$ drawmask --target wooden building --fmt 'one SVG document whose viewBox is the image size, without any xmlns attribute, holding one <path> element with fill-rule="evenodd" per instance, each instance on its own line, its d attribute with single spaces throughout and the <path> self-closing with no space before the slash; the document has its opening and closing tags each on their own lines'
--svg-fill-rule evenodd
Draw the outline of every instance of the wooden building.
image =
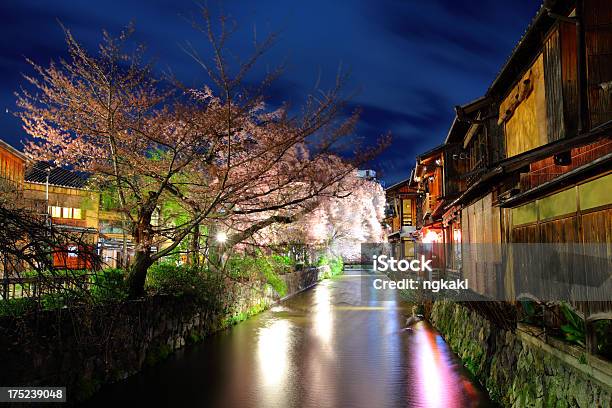
<svg viewBox="0 0 612 408">
<path fill-rule="evenodd" d="M 0 140 L 0 202 L 3 206 L 20 208 L 19 206 L 23 204 L 23 197 L 24 175 L 27 159 L 25 155 L 4 141 Z M 0 247 L 0 277 L 6 278 L 12 275 L 19 267 L 15 261 L 4 251 Z"/>
<path fill-rule="evenodd" d="M 54 249 L 53 262 L 55 267 L 70 269 L 91 269 L 91 256 L 95 251 L 98 240 L 98 219 L 99 193 L 86 188 L 86 182 L 85 178 L 75 173 L 62 168 L 52 167 L 43 163 L 35 163 L 27 169 L 25 176 L 24 197 L 30 206 L 41 214 L 46 214 L 48 220 L 54 227 L 76 238 L 74 243 L 67 242 L 63 247 Z"/>
<path fill-rule="evenodd" d="M 445 253 L 446 268 L 460 268 L 462 274 L 470 279 L 470 288 L 486 296 L 516 299 L 528 294 L 517 288 L 515 272 L 508 258 L 514 256 L 500 250 L 505 243 L 605 243 L 601 259 L 612 259 L 612 126 L 612 2 L 601 0 L 559 0 L 549 7 L 542 7 L 483 97 L 456 108 L 456 116 L 443 144 L 417 157 L 417 168 L 414 174 L 422 195 L 423 221 L 422 239 L 455 244 L 455 248 Z M 569 302 L 587 322 L 612 317 L 612 302 L 587 302 L 569 298 Z"/>
<path fill-rule="evenodd" d="M 414 253 L 414 243 L 416 239 L 416 234 L 417 228 L 420 224 L 419 217 L 420 211 L 417 204 L 417 199 L 418 195 L 415 184 L 412 177 L 395 184 L 385 189 L 386 203 L 384 223 L 388 226 L 388 241 L 393 244 L 395 252 L 394 256 L 398 258 L 409 257 Z"/>
<path fill-rule="evenodd" d="M 3 198 L 10 198 L 12 202 L 16 196 L 19 197 L 23 191 L 25 168 L 27 160 L 25 155 L 4 141 L 0 140 L 0 193 Z"/>
</svg>

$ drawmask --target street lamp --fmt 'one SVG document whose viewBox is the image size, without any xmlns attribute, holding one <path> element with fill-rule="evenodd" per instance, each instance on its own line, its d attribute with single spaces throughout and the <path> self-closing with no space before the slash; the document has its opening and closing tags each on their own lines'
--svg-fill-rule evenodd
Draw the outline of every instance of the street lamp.
<svg viewBox="0 0 612 408">
<path fill-rule="evenodd" d="M 227 241 L 227 233 L 222 231 L 219 231 L 216 235 L 216 239 L 218 243 L 223 244 Z"/>
</svg>

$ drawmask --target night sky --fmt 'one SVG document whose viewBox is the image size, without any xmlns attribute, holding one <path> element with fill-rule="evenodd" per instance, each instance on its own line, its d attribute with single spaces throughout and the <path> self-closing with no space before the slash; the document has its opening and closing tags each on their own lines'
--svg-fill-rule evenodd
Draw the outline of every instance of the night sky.
<svg viewBox="0 0 612 408">
<path fill-rule="evenodd" d="M 539 0 L 404 0 L 381 0 L 237 1 L 225 1 L 222 7 L 239 25 L 231 46 L 234 53 L 245 56 L 250 50 L 253 32 L 260 38 L 271 32 L 280 34 L 277 43 L 255 68 L 254 76 L 262 75 L 267 68 L 286 63 L 285 73 L 268 92 L 272 103 L 288 101 L 297 107 L 321 77 L 323 85 L 333 80 L 339 67 L 351 71 L 347 92 L 356 92 L 351 104 L 362 107 L 363 111 L 357 135 L 369 141 L 388 131 L 392 132 L 393 145 L 371 166 L 381 172 L 387 185 L 407 177 L 416 155 L 438 144 L 444 139 L 453 117 L 453 106 L 473 100 L 484 93 L 524 32 L 539 6 Z M 74 1 L 51 1 L 3 0 L 0 5 L 3 22 L 0 26 L 1 58 L 0 70 L 1 138 L 21 149 L 24 135 L 19 122 L 10 112 L 16 110 L 14 93 L 24 82 L 20 74 L 32 72 L 24 57 L 44 65 L 66 54 L 60 20 L 91 51 L 100 41 L 102 28 L 114 34 L 131 21 L 136 25 L 135 41 L 146 43 L 149 57 L 156 61 L 160 71 L 171 71 L 185 83 L 202 85 L 206 75 L 179 47 L 188 41 L 204 53 L 207 49 L 204 38 L 193 30 L 187 20 L 197 12 L 199 2 L 174 0 Z M 214 12 L 220 3 L 208 1 Z"/>
</svg>

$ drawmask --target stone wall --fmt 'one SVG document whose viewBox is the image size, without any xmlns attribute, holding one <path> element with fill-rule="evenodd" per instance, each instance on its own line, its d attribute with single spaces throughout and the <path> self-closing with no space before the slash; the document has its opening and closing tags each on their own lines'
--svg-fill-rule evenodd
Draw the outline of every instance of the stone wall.
<svg viewBox="0 0 612 408">
<path fill-rule="evenodd" d="M 514 331 L 505 330 L 494 326 L 479 313 L 463 305 L 447 301 L 436 301 L 427 315 L 433 325 L 440 331 L 452 350 L 458 354 L 468 369 L 487 389 L 493 399 L 508 407 L 610 407 L 612 403 L 612 364 L 594 356 L 585 355 L 583 351 L 554 339 L 540 340 L 544 337 L 536 328 L 521 325 Z"/>
<path fill-rule="evenodd" d="M 279 296 L 267 284 L 234 284 L 232 300 L 222 307 L 223 312 L 214 313 L 201 307 L 192 299 L 186 297 L 156 296 L 121 304 L 79 309 L 63 309 L 43 312 L 20 319 L 0 318 L 0 384 L 13 386 L 24 385 L 67 386 L 69 399 L 73 402 L 87 398 L 104 384 L 119 380 L 138 372 L 145 366 L 155 364 L 177 349 L 190 343 L 194 343 L 213 333 L 263 310 L 279 300 Z M 292 295 L 315 284 L 319 280 L 320 274 L 316 267 L 284 275 L 288 294 Z"/>
</svg>

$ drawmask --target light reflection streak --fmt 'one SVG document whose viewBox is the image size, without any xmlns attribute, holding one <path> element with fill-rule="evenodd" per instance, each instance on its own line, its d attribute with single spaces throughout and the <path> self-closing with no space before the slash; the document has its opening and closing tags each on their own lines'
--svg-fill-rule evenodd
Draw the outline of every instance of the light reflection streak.
<svg viewBox="0 0 612 408">
<path fill-rule="evenodd" d="M 258 339 L 258 358 L 263 384 L 267 386 L 279 386 L 286 379 L 288 366 L 288 357 L 290 334 L 290 324 L 288 320 L 283 319 L 274 321 L 269 325 L 260 329 Z"/>
<path fill-rule="evenodd" d="M 417 371 L 419 379 L 420 388 L 418 394 L 421 406 L 432 407 L 456 407 L 460 405 L 461 396 L 457 394 L 456 390 L 455 383 L 458 380 L 450 368 L 443 348 L 440 348 L 434 333 L 424 327 L 421 322 L 414 327 L 415 330 L 414 355 L 417 360 Z"/>
<path fill-rule="evenodd" d="M 333 326 L 333 318 L 329 287 L 325 284 L 321 284 L 316 288 L 315 297 L 316 303 L 314 309 L 314 326 L 316 335 L 321 339 L 325 346 L 325 351 L 330 351 L 330 344 L 332 336 Z"/>
</svg>

